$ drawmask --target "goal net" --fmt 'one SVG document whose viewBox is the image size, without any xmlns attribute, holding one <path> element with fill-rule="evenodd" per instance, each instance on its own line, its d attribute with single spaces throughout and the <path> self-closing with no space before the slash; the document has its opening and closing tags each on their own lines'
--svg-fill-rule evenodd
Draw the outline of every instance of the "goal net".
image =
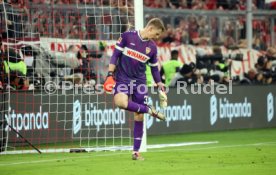
<svg viewBox="0 0 276 175">
<path fill-rule="evenodd" d="M 37 4 L 33 2 L 27 1 L 23 4 L 9 4 L 1 1 L 0 6 L 1 29 L 3 49 L 1 53 L 0 128 L 0 149 L 2 153 L 31 153 L 39 151 L 44 152 L 77 151 L 116 150 L 131 149 L 132 137 L 132 114 L 115 107 L 112 95 L 104 93 L 101 85 L 105 78 L 110 57 L 116 41 L 122 32 L 134 27 L 134 5 L 132 0 L 121 0 L 95 1 L 77 1 L 77 3 L 69 3 L 63 4 L 58 1 L 53 4 L 42 3 Z"/>
</svg>

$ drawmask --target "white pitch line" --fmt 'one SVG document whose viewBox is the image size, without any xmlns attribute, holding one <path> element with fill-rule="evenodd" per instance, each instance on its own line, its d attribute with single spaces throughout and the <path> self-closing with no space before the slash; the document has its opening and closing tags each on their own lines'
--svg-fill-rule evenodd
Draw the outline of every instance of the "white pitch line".
<svg viewBox="0 0 276 175">
<path fill-rule="evenodd" d="M 121 155 L 124 154 L 129 154 L 129 152 L 123 153 L 124 152 L 120 152 L 118 153 L 106 154 L 100 155 L 96 155 L 92 154 L 89 156 L 71 157 L 56 159 L 51 159 L 38 161 L 34 161 L 20 162 L 6 163 L 0 164 L 0 166 L 11 166 L 25 164 L 31 164 L 40 163 L 57 161 L 62 160 L 75 159 L 96 157 L 115 156 Z M 276 143 L 276 142 L 259 142 L 261 143 L 243 144 L 236 145 L 222 146 L 215 146 L 203 148 L 193 148 L 189 149 L 185 148 L 179 149 L 160 150 L 151 150 L 148 152 L 162 152 L 181 151 L 190 151 L 205 150 L 212 149 L 227 148 L 231 148 L 245 146 L 251 146 L 270 145 L 275 145 Z"/>
<path fill-rule="evenodd" d="M 156 150 L 152 150 L 149 152 L 163 152 L 180 151 L 191 151 L 206 150 L 211 149 L 228 148 L 240 147 L 249 146 L 253 146 L 270 145 L 275 145 L 276 143 L 276 142 L 260 142 L 260 143 L 244 144 L 235 145 L 221 146 L 216 146 L 201 148 L 184 148 L 168 149 L 164 150 L 160 149 Z"/>
<path fill-rule="evenodd" d="M 186 142 L 182 143 L 166 144 L 161 144 L 147 145 L 147 148 L 150 149 L 160 148 L 173 147 L 187 146 L 192 145 L 196 145 L 211 144 L 218 143 L 218 141 L 211 141 L 207 142 Z M 93 151 L 97 152 L 102 151 L 131 151 L 133 148 L 133 146 L 110 146 L 106 147 L 90 148 L 80 148 L 88 152 L 92 152 Z M 71 149 L 81 149 L 79 148 L 73 148 L 69 149 L 69 148 L 67 149 L 41 149 L 39 150 L 43 153 L 66 153 L 70 152 Z M 8 151 L 1 153 L 0 154 L 24 154 L 28 153 L 29 154 L 34 153 L 32 154 L 37 154 L 37 151 L 35 150 L 21 150 L 17 151 Z"/>
<path fill-rule="evenodd" d="M 209 142 L 188 142 L 184 143 L 168 144 L 163 144 L 147 145 L 148 150 L 149 149 L 156 149 L 161 148 L 174 147 L 189 146 L 194 145 L 198 145 L 213 144 L 218 143 L 218 141 L 211 141 Z"/>
</svg>

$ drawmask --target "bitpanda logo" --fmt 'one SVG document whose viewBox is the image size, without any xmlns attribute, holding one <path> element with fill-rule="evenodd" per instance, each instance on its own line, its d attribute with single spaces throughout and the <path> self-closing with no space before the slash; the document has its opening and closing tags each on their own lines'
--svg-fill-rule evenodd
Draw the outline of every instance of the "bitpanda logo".
<svg viewBox="0 0 276 175">
<path fill-rule="evenodd" d="M 44 130 L 49 128 L 49 113 L 47 112 L 43 112 L 42 110 L 42 106 L 40 106 L 38 112 L 29 112 L 21 113 L 17 112 L 13 109 L 10 106 L 9 109 L 8 114 L 5 114 L 5 118 L 9 125 L 13 128 L 18 131 L 25 130 L 23 131 L 36 130 Z M 6 129 L 7 132 L 8 128 L 8 126 Z"/>
<path fill-rule="evenodd" d="M 217 103 L 217 99 L 215 95 L 213 95 L 212 97 L 211 95 L 210 102 L 210 121 L 211 125 L 214 125 L 216 123 L 218 116 Z"/>
<path fill-rule="evenodd" d="M 269 93 L 267 96 L 267 121 L 269 122 L 273 119 L 274 115 L 274 98 L 272 93 Z"/>
<path fill-rule="evenodd" d="M 252 116 L 252 105 L 251 103 L 247 101 L 247 97 L 245 97 L 243 102 L 237 103 L 231 103 L 226 97 L 217 99 L 218 98 L 214 95 L 212 95 L 210 99 L 210 124 L 213 125 L 217 122 L 218 118 L 223 119 L 228 119 L 229 123 L 232 123 L 233 119 L 236 118 L 248 118 Z"/>
<path fill-rule="evenodd" d="M 81 130 L 82 126 L 81 110 L 81 105 L 79 101 L 80 100 L 76 100 L 73 105 L 73 133 L 76 134 Z"/>
<path fill-rule="evenodd" d="M 117 126 L 115 125 L 120 126 L 126 123 L 125 110 L 122 110 L 118 108 L 114 109 L 98 109 L 97 106 L 99 105 L 92 103 L 82 103 L 82 106 L 79 100 L 76 100 L 73 104 L 73 114 L 72 119 L 73 117 L 72 129 L 74 134 L 77 134 L 83 128 L 89 128 L 96 127 L 97 132 L 99 132 L 102 126 L 112 125 L 113 127 Z M 82 111 L 83 107 L 84 105 L 84 111 Z M 84 117 L 81 115 L 84 114 Z"/>
</svg>

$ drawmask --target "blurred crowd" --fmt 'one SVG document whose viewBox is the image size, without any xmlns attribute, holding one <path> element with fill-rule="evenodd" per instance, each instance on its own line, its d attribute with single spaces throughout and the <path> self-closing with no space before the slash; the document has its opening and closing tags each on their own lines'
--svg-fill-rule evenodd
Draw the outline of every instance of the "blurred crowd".
<svg viewBox="0 0 276 175">
<path fill-rule="evenodd" d="M 192 15 L 185 18 L 179 18 L 177 25 L 173 26 L 169 24 L 167 26 L 167 31 L 164 35 L 159 42 L 162 43 L 174 43 L 175 45 L 184 44 L 196 44 L 199 38 L 206 38 L 210 44 L 216 44 L 225 42 L 229 42 L 237 45 L 241 45 L 245 43 L 246 35 L 246 24 L 243 17 L 237 20 L 223 18 L 226 20 L 222 22 L 221 29 L 220 31 L 217 26 L 221 25 L 220 24 L 217 17 L 213 17 L 207 18 L 203 16 L 192 16 Z M 253 20 L 253 48 L 257 50 L 266 50 L 271 44 L 272 39 L 270 22 L 267 18 L 262 20 Z M 275 33 L 276 31 L 276 25 L 275 27 Z"/>
<path fill-rule="evenodd" d="M 246 0 L 144 0 L 144 5 L 145 7 L 154 8 L 162 8 L 183 9 L 206 10 L 214 10 L 218 9 L 223 10 L 245 10 L 246 8 Z M 98 6 L 117 6 L 119 2 L 121 6 L 128 4 L 128 6 L 132 5 L 133 4 L 133 0 L 119 0 L 121 1 L 115 0 L 30 0 L 29 3 L 40 4 L 67 4 L 67 5 L 79 3 L 77 4 L 92 4 Z M 265 0 L 253 0 L 252 2 L 254 11 L 256 9 L 276 9 L 276 3 L 272 2 L 273 3 L 265 3 Z M 14 3 L 27 3 L 23 1 L 25 0 L 7 0 Z"/>
<path fill-rule="evenodd" d="M 62 82 L 71 82 L 71 85 L 82 87 L 93 87 L 97 82 L 102 84 L 107 73 L 105 69 L 106 69 L 109 63 L 108 59 L 104 59 L 101 57 L 106 57 L 104 50 L 105 50 L 105 46 L 103 42 L 99 42 L 97 48 L 89 48 L 85 45 L 77 45 L 73 44 L 68 47 L 65 52 L 58 52 L 43 48 L 42 46 L 32 44 L 16 45 L 7 46 L 2 44 L 2 40 L 7 41 L 0 36 L 0 43 L 1 47 L 0 54 L 0 70 L 1 74 L 0 79 L 0 89 L 5 87 L 6 88 L 14 90 L 24 90 L 43 89 L 45 85 L 49 84 L 54 86 L 48 88 L 60 88 L 63 86 Z"/>
<path fill-rule="evenodd" d="M 229 84 L 231 79 L 233 85 L 267 85 L 276 83 L 276 47 L 269 47 L 266 52 L 265 52 L 257 58 L 257 61 L 253 68 L 249 69 L 248 72 L 235 76 L 231 76 L 231 67 L 234 61 L 242 61 L 245 59 L 245 55 L 234 51 L 240 48 L 228 48 L 232 51 L 224 54 L 222 51 L 226 46 L 213 46 L 211 53 L 203 53 L 202 47 L 203 45 L 200 44 L 196 46 L 196 58 L 195 62 L 191 62 L 186 64 L 182 64 L 179 60 L 179 54 L 177 50 L 173 50 L 171 53 L 171 60 L 167 61 L 162 64 L 161 70 L 161 74 L 163 81 L 167 86 L 171 87 L 175 87 L 179 84 L 180 85 L 203 84 L 215 83 L 213 84 Z"/>
<path fill-rule="evenodd" d="M 245 10 L 246 8 L 246 0 L 144 0 L 144 3 L 146 7 L 153 8 L 162 8 L 183 9 L 204 10 L 218 10 L 216 9 L 223 10 Z M 253 0 L 252 3 L 252 7 L 254 10 L 259 9 L 275 9 L 275 3 L 265 3 L 265 0 Z"/>
<path fill-rule="evenodd" d="M 93 0 L 33 0 L 29 1 L 23 0 L 6 0 L 11 6 L 21 10 L 23 14 L 19 16 L 24 22 L 24 28 L 20 23 L 12 25 L 12 17 L 8 16 L 10 28 L 17 31 L 24 30 L 16 34 L 20 37 L 24 34 L 38 34 L 44 37 L 66 38 L 73 39 L 81 39 L 116 40 L 119 34 L 128 29 L 133 28 L 134 20 L 133 0 L 124 1 L 122 0 L 101 0 L 97 1 Z M 236 42 L 242 42 L 246 37 L 246 25 L 245 16 L 236 16 L 233 18 L 230 16 L 208 16 L 188 14 L 189 15 L 180 15 L 172 18 L 169 14 L 162 14 L 162 18 L 167 25 L 167 32 L 164 34 L 159 42 L 164 43 L 187 44 L 193 44 L 193 40 L 203 37 L 209 38 L 209 44 L 222 43 L 228 36 Z M 144 6 L 149 8 L 186 9 L 211 10 L 245 10 L 247 0 L 157 0 L 144 0 Z M 272 26 L 273 25 L 270 19 L 265 17 L 253 19 L 253 35 L 254 49 L 261 50 L 266 50 L 272 40 L 271 33 L 272 27 L 276 32 L 276 25 Z M 265 3 L 265 0 L 252 0 L 253 10 L 262 9 L 270 9 L 272 10 L 276 8 L 276 2 Z M 74 10 L 76 4 L 82 6 L 88 5 L 100 10 L 89 11 L 85 10 Z M 73 5 L 73 7 L 64 9 L 60 8 L 50 8 L 56 5 Z M 154 17 L 149 13 L 145 13 L 146 20 Z M 112 12 L 107 8 L 103 8 L 110 6 L 118 11 Z M 119 23 L 121 26 L 113 26 L 112 23 Z"/>
<path fill-rule="evenodd" d="M 121 32 L 133 27 L 134 21 L 134 17 L 133 0 L 72 0 L 6 0 L 11 6 L 21 10 L 23 14 L 26 24 L 21 33 L 39 33 L 40 36 L 77 39 L 116 39 Z M 167 25 L 168 31 L 163 37 L 162 42 L 179 42 L 185 44 L 192 44 L 193 39 L 201 37 L 210 37 L 210 43 L 222 42 L 225 38 L 220 38 L 223 36 L 230 36 L 236 41 L 245 38 L 246 27 L 245 26 L 245 16 L 239 16 L 238 19 L 230 17 L 193 15 L 194 14 L 176 16 L 175 19 L 166 14 L 162 14 L 163 19 Z M 246 6 L 246 0 L 144 0 L 144 6 L 150 8 L 182 9 L 189 10 L 189 9 L 196 10 L 245 10 Z M 256 47 L 263 47 L 271 41 L 270 30 L 271 21 L 267 18 L 259 18 L 253 20 L 254 39 Z M 252 2 L 254 11 L 258 10 L 272 10 L 276 9 L 276 1 L 267 4 L 265 0 L 253 0 Z M 83 10 L 74 10 L 76 5 L 83 6 L 90 6 L 96 9 L 100 9 L 99 11 L 95 10 L 91 11 Z M 54 8 L 57 5 L 68 5 L 67 9 L 58 8 Z M 146 20 L 153 17 L 149 12 L 145 14 Z M 120 28 L 110 25 L 115 22 L 120 23 Z M 113 7 L 118 12 L 112 12 L 106 7 Z M 276 32 L 276 25 L 274 27 Z M 82 7 L 80 9 L 86 9 Z"/>
</svg>

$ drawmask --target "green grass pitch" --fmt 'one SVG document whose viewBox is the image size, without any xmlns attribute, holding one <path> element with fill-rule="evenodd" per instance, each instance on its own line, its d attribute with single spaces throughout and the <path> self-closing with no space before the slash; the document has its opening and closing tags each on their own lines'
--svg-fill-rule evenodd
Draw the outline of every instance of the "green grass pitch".
<svg viewBox="0 0 276 175">
<path fill-rule="evenodd" d="M 88 175 L 134 175 L 138 174 L 147 175 L 218 175 L 276 175 L 276 128 L 267 129 L 241 130 L 217 132 L 195 133 L 172 135 L 152 136 L 148 137 L 148 144 L 178 143 L 187 142 L 210 141 L 219 141 L 217 143 L 202 145 L 196 145 L 155 149 L 149 149 L 147 153 L 143 153 L 144 161 L 131 161 L 131 151 L 103 152 L 77 153 L 55 153 L 41 154 L 0 155 L 0 174 L 3 175 Z"/>
</svg>

